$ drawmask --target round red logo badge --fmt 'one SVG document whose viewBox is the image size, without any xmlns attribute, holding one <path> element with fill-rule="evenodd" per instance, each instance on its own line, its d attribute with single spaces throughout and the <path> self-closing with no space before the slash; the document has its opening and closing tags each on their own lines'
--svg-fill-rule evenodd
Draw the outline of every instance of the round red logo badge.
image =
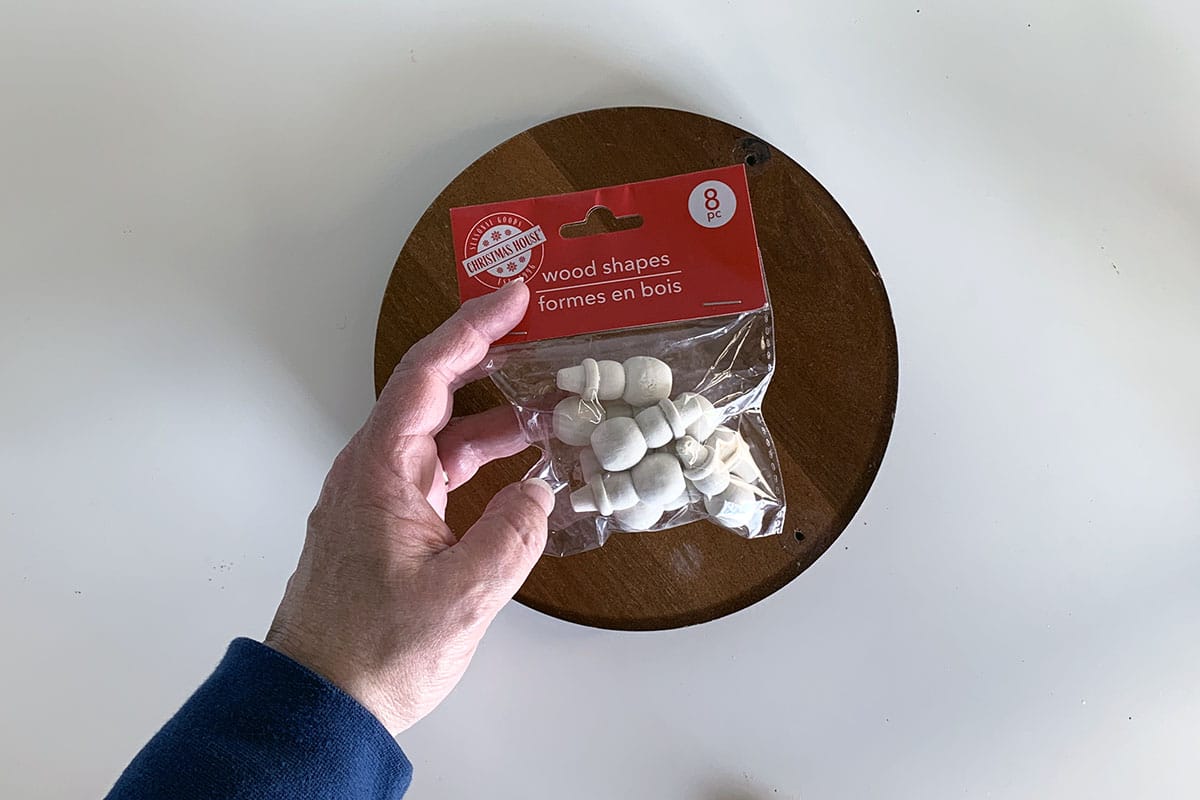
<svg viewBox="0 0 1200 800">
<path fill-rule="evenodd" d="M 519 215 L 508 212 L 493 213 L 482 219 L 471 228 L 466 239 L 462 265 L 468 275 L 490 287 L 497 288 L 518 278 L 529 280 L 541 267 L 546 239 L 540 227 Z"/>
</svg>

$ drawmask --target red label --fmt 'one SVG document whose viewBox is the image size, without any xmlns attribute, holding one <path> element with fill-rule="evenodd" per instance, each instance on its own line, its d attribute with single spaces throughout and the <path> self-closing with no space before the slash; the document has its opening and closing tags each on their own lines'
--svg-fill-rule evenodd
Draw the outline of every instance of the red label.
<svg viewBox="0 0 1200 800">
<path fill-rule="evenodd" d="M 524 279 L 532 290 L 529 311 L 515 330 L 498 343 L 531 341 L 757 310 L 767 303 L 744 167 L 739 165 L 672 177 L 581 192 L 450 209 L 461 301 L 484 295 L 517 278 Z M 562 228 L 581 222 L 597 207 L 605 207 L 617 218 L 640 216 L 643 224 L 626 230 L 571 238 L 563 237 Z"/>
</svg>

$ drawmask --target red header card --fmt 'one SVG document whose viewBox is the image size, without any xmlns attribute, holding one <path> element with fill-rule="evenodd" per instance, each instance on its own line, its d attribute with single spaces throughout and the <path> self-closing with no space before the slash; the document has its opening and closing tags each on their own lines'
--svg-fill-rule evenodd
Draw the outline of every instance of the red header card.
<svg viewBox="0 0 1200 800">
<path fill-rule="evenodd" d="M 767 303 L 744 167 L 738 165 L 655 180 L 559 195 L 456 208 L 450 212 L 461 301 L 484 295 L 517 278 L 524 279 L 532 291 L 528 313 L 514 331 L 497 343 L 525 342 L 757 310 Z M 571 237 L 572 227 L 600 208 L 606 208 L 624 225 L 642 224 L 614 232 Z"/>
</svg>

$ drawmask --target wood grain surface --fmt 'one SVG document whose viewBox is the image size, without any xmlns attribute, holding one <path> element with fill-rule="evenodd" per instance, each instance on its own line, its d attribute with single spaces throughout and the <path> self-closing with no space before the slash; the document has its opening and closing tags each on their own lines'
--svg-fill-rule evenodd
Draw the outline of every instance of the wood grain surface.
<svg viewBox="0 0 1200 800">
<path fill-rule="evenodd" d="M 465 169 L 433 202 L 416 225 L 397 260 L 382 302 L 375 349 L 375 380 L 378 393 L 406 349 L 451 314 L 458 306 L 449 213 L 451 207 L 614 185 L 745 162 L 752 203 L 776 323 L 777 367 L 763 410 L 778 449 L 786 493 L 786 534 L 748 541 L 706 522 L 654 534 L 614 534 L 601 549 L 565 558 L 543 557 L 516 599 L 554 617 L 596 627 L 630 630 L 666 629 L 704 622 L 745 608 L 785 586 L 830 547 L 861 504 L 877 472 L 889 438 L 896 404 L 898 361 L 895 333 L 885 288 L 868 249 L 844 211 L 810 174 L 768 142 L 724 122 L 677 110 L 631 107 L 595 110 L 546 122 L 506 141 Z M 500 486 L 520 479 L 537 458 L 533 449 L 518 457 L 490 465 L 451 496 L 446 522 L 457 532 L 466 530 Z M 489 380 L 460 389 L 455 400 L 455 414 L 475 413 L 505 401 Z"/>
</svg>

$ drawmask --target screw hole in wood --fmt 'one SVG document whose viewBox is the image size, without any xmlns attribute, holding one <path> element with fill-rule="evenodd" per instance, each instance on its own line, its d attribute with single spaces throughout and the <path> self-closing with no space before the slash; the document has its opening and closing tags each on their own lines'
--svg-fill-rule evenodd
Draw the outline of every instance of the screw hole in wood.
<svg viewBox="0 0 1200 800">
<path fill-rule="evenodd" d="M 754 137 L 744 137 L 737 141 L 734 150 L 735 156 L 749 168 L 764 167 L 771 158 L 771 148 L 767 143 Z"/>
</svg>

